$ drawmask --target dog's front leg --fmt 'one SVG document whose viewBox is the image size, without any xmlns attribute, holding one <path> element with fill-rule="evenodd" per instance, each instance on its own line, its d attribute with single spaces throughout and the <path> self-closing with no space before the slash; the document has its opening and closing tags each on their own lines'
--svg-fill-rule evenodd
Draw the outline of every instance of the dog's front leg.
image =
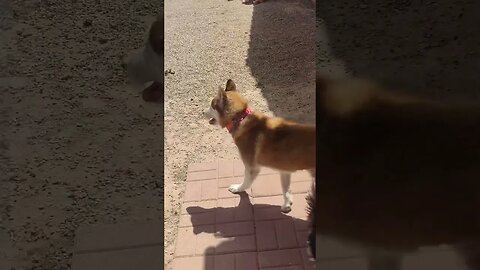
<svg viewBox="0 0 480 270">
<path fill-rule="evenodd" d="M 258 175 L 260 170 L 259 167 L 249 166 L 245 165 L 245 173 L 244 180 L 242 184 L 234 184 L 230 186 L 228 190 L 233 193 L 237 193 L 242 192 L 251 187 L 252 184 L 255 179 Z"/>
<path fill-rule="evenodd" d="M 287 213 L 291 211 L 291 207 L 293 203 L 292 198 L 291 192 L 290 191 L 291 173 L 283 172 L 281 174 L 281 182 L 284 199 L 284 203 L 281 208 L 281 212 Z"/>
</svg>

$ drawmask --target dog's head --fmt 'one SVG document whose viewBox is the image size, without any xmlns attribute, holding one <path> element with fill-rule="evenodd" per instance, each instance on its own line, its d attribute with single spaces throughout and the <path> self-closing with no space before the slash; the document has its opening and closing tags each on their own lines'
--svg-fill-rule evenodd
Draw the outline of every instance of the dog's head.
<svg viewBox="0 0 480 270">
<path fill-rule="evenodd" d="M 216 95 L 211 101 L 210 106 L 204 113 L 205 117 L 209 118 L 209 123 L 213 125 L 218 125 L 223 128 L 238 114 L 244 111 L 247 107 L 247 102 L 238 92 L 235 84 L 233 80 L 229 79 L 226 84 L 225 89 L 219 87 Z"/>
<path fill-rule="evenodd" d="M 163 70 L 164 60 L 164 23 L 163 16 L 158 16 L 156 20 L 152 24 L 149 31 L 148 40 L 142 48 L 134 50 L 126 56 L 122 58 L 122 66 L 127 72 L 131 81 L 136 84 L 146 84 L 150 85 L 144 90 L 143 96 L 146 101 L 160 101 L 156 97 L 163 96 L 163 88 L 164 74 Z M 157 91 L 154 93 L 151 91 Z M 161 92 L 161 95 L 157 92 Z"/>
</svg>

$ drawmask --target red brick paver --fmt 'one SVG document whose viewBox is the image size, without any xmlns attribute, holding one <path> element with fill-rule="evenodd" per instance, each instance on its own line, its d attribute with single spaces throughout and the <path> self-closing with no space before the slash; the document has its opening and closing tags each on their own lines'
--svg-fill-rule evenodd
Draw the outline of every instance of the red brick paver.
<svg viewBox="0 0 480 270">
<path fill-rule="evenodd" d="M 308 258 L 306 244 L 308 235 L 309 225 L 306 221 L 306 204 L 305 197 L 311 186 L 312 179 L 308 172 L 298 172 L 292 175 L 293 206 L 291 213 L 281 214 L 280 207 L 283 202 L 281 191 L 280 176 L 277 172 L 267 169 L 262 170 L 255 183 L 245 194 L 231 194 L 227 189 L 229 185 L 243 181 L 243 164 L 239 161 L 220 161 L 212 163 L 191 165 L 188 172 L 187 187 L 181 214 L 175 254 L 171 270 L 312 270 L 316 268 L 324 270 L 368 270 L 368 263 L 365 251 L 323 236 L 317 246 L 318 259 L 317 265 Z M 405 257 L 402 262 L 402 270 L 432 269 L 443 270 L 468 270 L 463 261 L 451 248 L 434 247 L 422 249 Z"/>
<path fill-rule="evenodd" d="M 244 171 L 242 161 L 219 161 L 211 163 L 192 164 L 189 168 L 184 199 L 180 219 L 174 259 L 171 270 L 240 270 L 285 269 L 314 270 L 314 264 L 308 260 L 306 249 L 306 241 L 309 228 L 306 219 L 306 203 L 305 198 L 311 187 L 312 177 L 306 172 L 298 172 L 293 175 L 291 188 L 293 195 L 293 204 L 292 211 L 288 214 L 281 213 L 280 207 L 283 202 L 279 173 L 270 169 L 263 169 L 251 188 L 242 194 L 233 194 L 228 191 L 228 187 L 232 184 L 242 182 Z"/>
</svg>

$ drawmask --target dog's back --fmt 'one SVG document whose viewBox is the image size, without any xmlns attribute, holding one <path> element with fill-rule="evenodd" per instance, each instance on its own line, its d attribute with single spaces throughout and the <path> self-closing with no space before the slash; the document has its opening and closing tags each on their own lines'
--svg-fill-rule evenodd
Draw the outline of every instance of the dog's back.
<svg viewBox="0 0 480 270">
<path fill-rule="evenodd" d="M 480 107 L 437 103 L 383 91 L 380 87 L 363 83 L 332 86 L 328 83 L 318 83 L 317 95 L 321 104 L 317 108 L 318 115 L 317 193 L 315 214 L 318 221 L 316 227 L 318 232 L 365 244 L 393 249 L 408 249 L 420 246 L 459 242 L 480 236 L 480 217 L 477 210 L 480 206 L 480 114 Z"/>
<path fill-rule="evenodd" d="M 315 127 L 313 126 L 294 123 L 278 118 L 261 118 L 262 124 L 258 125 L 258 135 L 256 139 L 256 161 L 261 165 L 270 167 L 286 171 L 293 171 L 314 168 L 316 164 L 315 159 L 316 142 Z"/>
</svg>

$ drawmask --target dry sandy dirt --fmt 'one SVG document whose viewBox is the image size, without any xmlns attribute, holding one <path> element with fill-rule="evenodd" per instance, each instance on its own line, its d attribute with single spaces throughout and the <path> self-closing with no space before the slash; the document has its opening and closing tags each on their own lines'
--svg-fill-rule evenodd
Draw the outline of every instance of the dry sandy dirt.
<svg viewBox="0 0 480 270">
<path fill-rule="evenodd" d="M 163 171 L 163 109 L 156 104 L 144 104 L 139 92 L 127 86 L 126 77 L 120 66 L 120 57 L 143 44 L 146 30 L 159 11 L 159 2 L 146 0 L 124 0 L 115 2 L 86 0 L 63 1 L 51 0 L 13 1 L 1 0 L 0 5 L 0 94 L 1 112 L 0 139 L 0 269 L 70 269 L 75 228 L 85 224 L 97 224 L 162 218 L 163 213 L 161 184 Z"/>
</svg>

